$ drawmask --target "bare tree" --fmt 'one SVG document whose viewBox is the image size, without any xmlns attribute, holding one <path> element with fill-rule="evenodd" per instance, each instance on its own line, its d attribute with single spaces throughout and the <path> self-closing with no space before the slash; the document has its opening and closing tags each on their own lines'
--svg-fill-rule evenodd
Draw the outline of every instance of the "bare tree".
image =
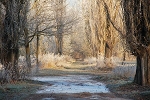
<svg viewBox="0 0 150 100">
<path fill-rule="evenodd" d="M 28 42 L 31 42 L 34 37 L 36 37 L 36 57 L 36 61 L 37 65 L 38 66 L 38 59 L 40 48 L 41 35 L 43 35 L 45 37 L 51 36 L 55 36 L 56 52 L 54 53 L 59 54 L 57 53 L 62 54 L 63 42 L 63 35 L 65 35 L 71 32 L 72 31 L 70 31 L 74 22 L 78 19 L 74 16 L 71 17 L 65 13 L 67 12 L 65 11 L 66 7 L 65 1 L 59 0 L 37 0 L 33 2 L 32 3 L 30 9 L 31 9 L 29 13 L 28 14 L 28 30 L 24 32 L 29 32 L 28 36 Z M 38 68 L 37 66 L 37 69 L 38 71 Z"/>
<path fill-rule="evenodd" d="M 53 6 L 52 10 L 53 8 L 54 18 L 54 22 L 53 24 L 55 25 L 55 29 L 53 29 L 57 31 L 52 31 L 56 34 L 54 35 L 55 37 L 56 46 L 56 50 L 55 54 L 57 54 L 62 55 L 63 51 L 63 35 L 65 35 L 70 33 L 73 31 L 71 31 L 73 24 L 76 24 L 78 19 L 75 14 L 71 13 L 73 14 L 68 14 L 67 9 L 66 0 L 57 0 L 53 1 Z"/>
<path fill-rule="evenodd" d="M 86 6 L 82 5 L 84 6 L 85 14 L 85 31 L 87 34 L 87 38 L 89 42 L 90 47 L 93 52 L 92 55 L 98 58 L 99 54 L 100 55 L 104 56 L 104 58 L 106 66 L 112 66 L 111 59 L 112 55 L 113 57 L 115 53 L 120 52 L 116 49 L 117 47 L 115 46 L 117 46 L 121 39 L 120 39 L 121 37 L 118 30 L 117 30 L 118 28 L 114 29 L 114 24 L 111 23 L 113 22 L 121 27 L 122 25 L 123 27 L 122 18 L 122 14 L 120 10 L 121 9 L 120 2 L 121 1 L 115 0 L 92 0 L 94 1 L 87 0 L 83 0 L 83 4 L 87 5 Z M 112 18 L 110 21 L 110 17 Z"/>
<path fill-rule="evenodd" d="M 2 44 L 1 53 L 2 51 L 1 61 L 2 59 L 2 65 L 3 63 L 6 76 L 5 74 L 5 80 L 9 82 L 9 81 L 13 80 L 17 80 L 19 78 L 18 67 L 19 48 L 18 43 L 20 35 L 23 31 L 23 23 L 21 21 L 22 16 L 21 9 L 22 11 L 22 6 L 24 2 L 23 0 L 22 1 L 18 0 L 6 0 L 2 2 L 6 9 L 6 13 L 4 21 L 4 31 L 1 38 Z"/>
<path fill-rule="evenodd" d="M 134 80 L 134 82 L 140 85 L 150 85 L 150 71 L 149 73 L 150 67 L 150 45 L 150 39 L 149 41 L 150 34 L 149 36 L 150 30 L 150 19 L 150 5 L 149 7 L 150 1 L 148 0 L 122 0 L 122 3 L 123 11 L 126 33 L 126 41 L 127 41 L 131 51 L 133 55 L 135 55 L 137 58 L 137 67 L 136 74 Z"/>
<path fill-rule="evenodd" d="M 22 12 L 23 14 L 22 23 L 24 23 L 23 26 L 24 24 L 23 29 L 22 39 L 21 37 L 20 39 L 21 42 L 24 41 L 23 44 L 24 45 L 26 54 L 25 53 L 26 59 L 26 60 L 28 71 L 28 75 L 31 71 L 31 65 L 30 50 L 30 45 L 29 44 L 31 40 L 30 39 L 29 37 L 30 33 L 29 35 L 28 23 L 28 19 L 27 18 L 29 10 L 30 1 L 29 0 L 25 0 L 27 1 L 24 3 Z"/>
<path fill-rule="evenodd" d="M 114 24 L 113 18 L 110 15 L 109 8 L 105 1 L 104 4 L 105 9 L 106 7 L 106 13 L 110 22 L 113 26 L 120 34 L 120 35 L 126 39 L 127 45 L 126 45 L 134 56 L 136 56 L 137 60 L 137 65 L 136 74 L 134 80 L 134 82 L 140 85 L 149 85 L 150 83 L 150 77 L 149 68 L 150 70 L 149 61 L 149 56 L 150 50 L 149 43 L 149 34 L 150 30 L 149 25 L 150 21 L 149 9 L 150 11 L 149 6 L 150 2 L 147 0 L 132 0 L 134 1 L 126 0 L 122 0 L 121 2 L 122 10 L 118 10 L 123 12 L 123 20 L 124 28 L 123 30 L 119 28 L 117 24 Z"/>
</svg>

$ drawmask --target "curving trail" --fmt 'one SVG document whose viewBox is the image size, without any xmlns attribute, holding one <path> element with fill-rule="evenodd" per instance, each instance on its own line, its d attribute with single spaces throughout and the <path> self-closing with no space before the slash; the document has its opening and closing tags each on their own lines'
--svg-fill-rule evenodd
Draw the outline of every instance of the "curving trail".
<svg viewBox="0 0 150 100">
<path fill-rule="evenodd" d="M 71 65 L 64 69 L 61 69 L 64 72 L 60 72 L 60 69 L 57 72 L 55 68 L 55 72 L 50 69 L 48 71 L 52 73 L 50 75 L 46 74 L 46 76 L 42 76 L 32 77 L 32 80 L 37 80 L 45 83 L 35 94 L 31 94 L 26 100 L 130 100 L 116 97 L 113 93 L 112 94 L 106 86 L 107 85 L 92 79 L 98 74 L 93 75 L 93 71 L 92 74 L 88 74 L 90 73 L 89 66 L 83 65 L 81 64 L 83 63 L 76 63 L 76 65 Z M 56 73 L 58 73 L 59 74 L 57 76 Z M 85 71 L 86 73 L 86 74 L 84 73 Z M 70 72 L 72 73 L 69 73 Z M 79 72 L 81 73 L 78 73 Z"/>
</svg>

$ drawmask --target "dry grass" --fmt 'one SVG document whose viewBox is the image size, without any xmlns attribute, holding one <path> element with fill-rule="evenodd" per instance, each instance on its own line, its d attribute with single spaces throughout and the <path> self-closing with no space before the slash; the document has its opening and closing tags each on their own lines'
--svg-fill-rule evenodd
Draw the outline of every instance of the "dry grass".
<svg viewBox="0 0 150 100">
<path fill-rule="evenodd" d="M 74 59 L 72 57 L 65 55 L 60 55 L 62 56 L 58 55 L 54 55 L 53 53 L 48 53 L 50 54 L 47 54 L 40 56 L 39 60 L 41 64 L 41 68 L 43 69 L 52 68 L 65 67 L 69 66 L 73 61 L 74 63 Z"/>
<path fill-rule="evenodd" d="M 120 62 L 121 62 L 120 58 L 116 57 L 106 58 L 102 56 L 97 57 L 99 58 L 94 57 L 90 57 L 85 59 L 84 62 L 86 64 L 95 64 L 97 68 L 99 68 L 108 67 L 107 64 L 109 63 L 112 65 L 110 66 L 109 67 L 113 67 L 117 65 L 119 61 Z"/>
<path fill-rule="evenodd" d="M 85 59 L 84 58 L 84 63 L 87 64 L 95 64 L 97 61 L 98 60 L 94 57 L 89 57 Z"/>
<path fill-rule="evenodd" d="M 132 62 L 128 63 L 123 64 L 125 65 L 120 65 L 114 68 L 113 70 L 113 74 L 115 77 L 119 77 L 132 78 L 135 76 L 136 70 L 136 63 L 135 62 Z"/>
<path fill-rule="evenodd" d="M 135 76 L 136 68 L 136 62 L 134 61 L 125 61 L 123 62 L 119 59 L 121 58 L 116 57 L 112 57 L 109 59 L 104 58 L 103 56 L 99 56 L 98 59 L 94 58 L 95 57 L 90 58 L 86 58 L 84 62 L 84 63 L 89 64 L 94 64 L 96 65 L 92 67 L 96 67 L 93 69 L 96 69 L 108 71 L 112 70 L 112 73 L 110 75 L 115 78 L 116 77 L 118 77 L 123 78 L 121 77 L 128 78 L 133 78 Z M 107 64 L 110 64 L 110 66 L 107 66 Z"/>
<path fill-rule="evenodd" d="M 113 66 L 110 67 L 106 66 L 104 57 L 103 56 L 99 56 L 98 59 L 94 57 L 88 58 L 85 59 L 84 62 L 74 62 L 76 61 L 69 56 L 65 55 L 62 55 L 62 56 L 51 54 L 46 54 L 39 57 L 40 64 L 40 68 L 43 69 L 56 69 L 66 71 L 94 71 L 94 70 L 98 71 L 107 72 L 109 77 L 110 76 L 116 78 L 123 78 L 121 77 L 128 78 L 133 78 L 135 74 L 136 69 L 136 65 L 135 62 L 126 62 L 122 63 L 120 59 L 116 57 L 112 57 L 108 60 L 106 61 L 111 61 L 111 62 Z M 27 65 L 26 64 L 25 59 L 24 57 L 20 57 L 19 60 L 19 66 L 21 78 L 25 78 L 26 76 Z M 34 66 L 35 66 L 35 57 L 31 56 L 31 58 L 32 66 Z M 33 69 L 37 67 L 32 67 L 32 70 Z"/>
</svg>

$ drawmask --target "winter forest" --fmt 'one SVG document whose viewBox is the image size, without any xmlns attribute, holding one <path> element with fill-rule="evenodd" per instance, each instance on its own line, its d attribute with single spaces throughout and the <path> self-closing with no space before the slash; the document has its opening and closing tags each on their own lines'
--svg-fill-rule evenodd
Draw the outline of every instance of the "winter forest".
<svg viewBox="0 0 150 100">
<path fill-rule="evenodd" d="M 150 96 L 150 20 L 150 0 L 0 0 L 0 84 L 0 100 L 92 100 L 112 100 L 117 100 L 149 100 Z M 102 88 L 96 87 L 96 86 L 100 86 L 103 84 L 107 91 L 101 91 Z M 94 92 L 95 87 L 99 89 Z M 46 85 L 48 90 L 44 90 Z M 103 93 L 108 96 L 102 96 Z M 68 89 L 72 89 L 68 93 Z M 115 94 L 121 95 L 119 97 Z M 129 90 L 132 93 L 128 93 Z M 43 91 L 40 90 L 42 87 Z"/>
</svg>

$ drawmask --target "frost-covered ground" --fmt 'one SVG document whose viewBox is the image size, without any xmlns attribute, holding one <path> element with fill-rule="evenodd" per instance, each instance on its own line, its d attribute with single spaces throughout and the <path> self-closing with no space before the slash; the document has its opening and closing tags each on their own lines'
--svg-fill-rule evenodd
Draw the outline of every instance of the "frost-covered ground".
<svg viewBox="0 0 150 100">
<path fill-rule="evenodd" d="M 97 78 L 98 76 L 103 78 L 103 74 L 105 76 L 106 74 L 106 80 L 110 80 L 109 81 L 113 80 L 113 78 L 107 78 L 108 76 L 107 74 L 111 72 L 109 71 L 103 71 L 93 68 L 95 69 L 90 68 L 93 67 L 93 63 L 91 64 L 86 64 L 85 62 L 81 62 L 77 61 L 78 62 L 71 63 L 71 65 L 62 67 L 61 66 L 54 68 L 45 69 L 41 69 L 39 73 L 34 77 L 32 77 L 32 80 L 37 80 L 43 82 L 41 83 L 46 82 L 35 92 L 37 93 L 32 94 L 26 99 L 24 100 L 130 100 L 128 99 L 118 98 L 114 93 L 110 92 L 108 88 L 106 87 L 107 81 L 106 84 L 103 84 L 104 80 L 101 80 Z M 111 76 L 113 75 L 111 74 L 110 74 Z"/>
<path fill-rule="evenodd" d="M 98 82 L 94 80 L 90 79 L 92 78 L 92 76 L 86 75 L 69 75 L 65 76 L 50 76 L 38 77 L 34 77 L 31 79 L 40 81 L 45 82 L 47 82 L 53 85 L 48 86 L 44 86 L 38 91 L 36 92 L 39 93 L 81 93 L 85 92 L 90 93 L 109 93 L 109 91 L 107 87 L 106 89 L 106 85 L 100 82 Z"/>
</svg>

